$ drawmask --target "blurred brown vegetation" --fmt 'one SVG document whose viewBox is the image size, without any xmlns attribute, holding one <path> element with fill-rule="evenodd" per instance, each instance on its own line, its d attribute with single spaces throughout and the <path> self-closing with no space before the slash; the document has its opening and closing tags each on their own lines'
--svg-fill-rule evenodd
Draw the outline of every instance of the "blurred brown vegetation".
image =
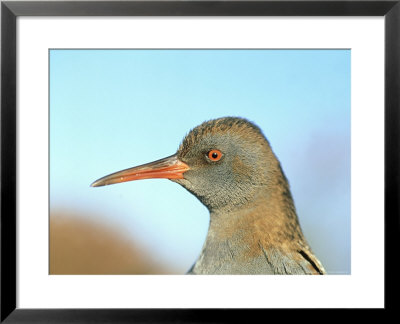
<svg viewBox="0 0 400 324">
<path fill-rule="evenodd" d="M 99 221 L 94 221 L 95 217 L 81 214 L 76 212 L 68 211 L 51 212 L 50 221 L 50 247 L 49 251 L 50 259 L 50 274 L 75 274 L 79 275 L 88 274 L 162 274 L 170 274 L 171 271 L 153 261 L 148 255 L 148 253 L 130 238 L 126 234 L 123 230 L 115 226 Z"/>
</svg>

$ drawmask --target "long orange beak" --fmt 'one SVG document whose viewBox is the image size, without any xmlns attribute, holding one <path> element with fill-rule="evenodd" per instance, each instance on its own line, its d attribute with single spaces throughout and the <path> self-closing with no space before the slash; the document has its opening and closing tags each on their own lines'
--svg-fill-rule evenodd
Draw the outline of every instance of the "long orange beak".
<svg viewBox="0 0 400 324">
<path fill-rule="evenodd" d="M 96 187 L 119 183 L 136 180 L 145 179 L 157 178 L 176 179 L 183 179 L 183 173 L 189 170 L 189 166 L 183 162 L 178 159 L 176 155 L 173 155 L 166 158 L 131 168 L 127 169 L 108 175 L 97 180 L 91 184 L 92 187 Z"/>
</svg>

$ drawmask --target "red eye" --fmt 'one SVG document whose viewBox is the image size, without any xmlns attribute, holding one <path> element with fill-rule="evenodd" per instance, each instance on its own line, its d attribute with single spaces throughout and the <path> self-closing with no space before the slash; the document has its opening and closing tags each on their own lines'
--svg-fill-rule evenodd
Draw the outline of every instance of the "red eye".
<svg viewBox="0 0 400 324">
<path fill-rule="evenodd" d="M 221 151 L 215 149 L 210 151 L 209 151 L 207 155 L 210 160 L 213 161 L 219 161 L 221 159 L 222 155 Z"/>
</svg>

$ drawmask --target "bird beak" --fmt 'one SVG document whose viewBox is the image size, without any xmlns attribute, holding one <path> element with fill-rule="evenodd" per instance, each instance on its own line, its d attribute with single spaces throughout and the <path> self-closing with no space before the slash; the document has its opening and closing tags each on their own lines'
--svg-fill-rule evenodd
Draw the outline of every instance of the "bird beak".
<svg viewBox="0 0 400 324">
<path fill-rule="evenodd" d="M 183 179 L 183 173 L 189 170 L 189 166 L 183 162 L 178 159 L 176 154 L 166 158 L 124 170 L 108 175 L 97 180 L 91 184 L 91 187 L 96 187 L 119 183 L 136 180 L 156 178 L 177 179 Z"/>
</svg>

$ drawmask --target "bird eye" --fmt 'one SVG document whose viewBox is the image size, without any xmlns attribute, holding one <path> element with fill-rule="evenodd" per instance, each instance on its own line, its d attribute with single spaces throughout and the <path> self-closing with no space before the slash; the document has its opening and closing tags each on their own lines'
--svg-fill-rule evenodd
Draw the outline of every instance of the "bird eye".
<svg viewBox="0 0 400 324">
<path fill-rule="evenodd" d="M 222 152 L 218 150 L 215 149 L 210 151 L 207 154 L 207 155 L 210 160 L 215 162 L 220 160 L 222 156 Z"/>
</svg>

